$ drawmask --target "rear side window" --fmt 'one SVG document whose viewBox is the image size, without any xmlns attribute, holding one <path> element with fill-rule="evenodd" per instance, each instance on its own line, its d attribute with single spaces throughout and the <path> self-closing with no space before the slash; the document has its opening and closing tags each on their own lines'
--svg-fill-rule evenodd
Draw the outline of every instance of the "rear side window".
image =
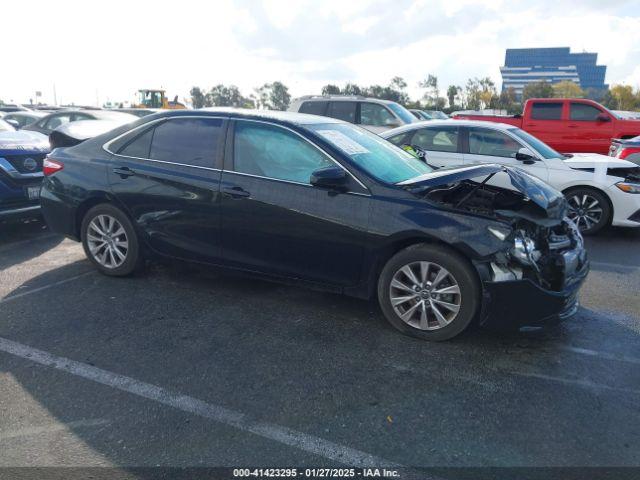
<svg viewBox="0 0 640 480">
<path fill-rule="evenodd" d="M 60 115 L 56 115 L 51 117 L 43 123 L 42 127 L 48 129 L 54 130 L 60 126 L 70 122 L 71 120 L 71 114 L 62 114 Z"/>
<path fill-rule="evenodd" d="M 429 151 L 449 152 L 454 153 L 458 151 L 458 145 L 459 129 L 456 127 L 442 127 L 438 128 L 424 128 L 417 131 L 412 139 L 411 144 L 419 147 L 424 150 Z"/>
<path fill-rule="evenodd" d="M 414 132 L 412 131 L 409 131 L 402 133 L 389 138 L 387 140 L 393 144 L 399 146 L 407 145 L 411 143 L 410 141 L 412 136 Z"/>
<path fill-rule="evenodd" d="M 304 113 L 317 115 L 324 116 L 326 111 L 327 105 L 328 102 L 320 101 L 309 101 L 302 103 L 302 104 L 299 110 L 300 113 Z"/>
<path fill-rule="evenodd" d="M 149 153 L 154 130 L 152 127 L 127 144 L 116 153 L 127 156 L 146 159 L 149 159 Z"/>
<path fill-rule="evenodd" d="M 213 168 L 218 147 L 220 143 L 222 120 L 213 118 L 176 118 L 164 122 L 141 133 L 118 149 L 118 144 L 112 145 L 118 154 L 132 157 L 165 161 L 193 166 Z"/>
<path fill-rule="evenodd" d="M 361 109 L 360 122 L 362 125 L 375 126 L 385 126 L 396 125 L 399 123 L 388 109 L 382 105 L 371 103 L 365 103 L 361 103 Z"/>
<path fill-rule="evenodd" d="M 186 118 L 179 118 L 167 121 L 156 127 L 154 131 L 149 155 L 151 159 L 204 167 L 213 167 L 217 148 L 220 140 L 222 119 Z"/>
<path fill-rule="evenodd" d="M 596 121 L 598 116 L 603 113 L 600 109 L 590 105 L 579 103 L 570 103 L 570 119 L 577 121 Z"/>
<path fill-rule="evenodd" d="M 533 103 L 531 117 L 532 119 L 541 120 L 560 120 L 562 115 L 562 103 L 544 103 Z"/>
<path fill-rule="evenodd" d="M 356 111 L 357 102 L 349 102 L 346 101 L 342 102 L 330 102 L 328 110 L 327 116 L 345 121 L 352 123 L 355 123 Z"/>
</svg>

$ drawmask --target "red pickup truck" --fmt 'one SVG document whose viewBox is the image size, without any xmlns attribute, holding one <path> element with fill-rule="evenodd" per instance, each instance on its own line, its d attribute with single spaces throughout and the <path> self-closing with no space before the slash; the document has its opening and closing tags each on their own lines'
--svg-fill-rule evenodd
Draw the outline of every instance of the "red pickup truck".
<svg viewBox="0 0 640 480">
<path fill-rule="evenodd" d="M 478 120 L 510 124 L 518 127 L 528 132 L 560 152 L 565 153 L 581 152 L 607 154 L 613 138 L 625 139 L 640 135 L 640 120 L 623 120 L 595 101 L 584 99 L 552 99 L 530 99 L 525 102 L 523 113 L 515 116 L 493 116 L 458 114 L 453 118 Z"/>
</svg>

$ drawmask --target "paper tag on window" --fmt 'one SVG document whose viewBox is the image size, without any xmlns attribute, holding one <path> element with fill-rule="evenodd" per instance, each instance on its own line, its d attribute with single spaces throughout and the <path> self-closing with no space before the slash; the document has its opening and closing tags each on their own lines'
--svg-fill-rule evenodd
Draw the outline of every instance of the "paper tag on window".
<svg viewBox="0 0 640 480">
<path fill-rule="evenodd" d="M 367 149 L 355 141 L 338 131 L 334 130 L 318 130 L 318 133 L 349 155 L 370 153 Z"/>
</svg>

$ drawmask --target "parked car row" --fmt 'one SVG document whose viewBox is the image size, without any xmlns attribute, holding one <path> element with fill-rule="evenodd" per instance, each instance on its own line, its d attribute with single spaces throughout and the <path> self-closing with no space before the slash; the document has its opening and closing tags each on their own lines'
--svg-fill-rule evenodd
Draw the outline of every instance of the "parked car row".
<svg viewBox="0 0 640 480">
<path fill-rule="evenodd" d="M 49 114 L 36 111 L 19 111 L 5 114 L 0 121 L 0 220 L 32 216 L 40 211 L 39 193 L 43 175 L 43 161 L 46 154 L 54 148 L 74 145 L 119 126 L 137 120 L 136 116 L 125 113 L 96 110 L 61 110 Z M 35 123 L 27 124 L 21 129 L 17 131 L 15 126 L 17 122 L 26 121 L 27 118 L 36 118 Z"/>
<path fill-rule="evenodd" d="M 585 234 L 593 234 L 610 224 L 617 226 L 640 226 L 640 162 L 596 154 L 580 153 L 564 156 L 525 131 L 511 125 L 469 120 L 454 121 L 432 121 L 409 125 L 385 132 L 381 135 L 397 146 L 412 148 L 423 153 L 422 158 L 435 167 L 496 163 L 512 167 L 518 167 L 544 181 L 564 194 L 569 203 L 569 216 Z M 489 184 L 508 187 L 503 178 L 497 177 L 490 180 Z"/>
<path fill-rule="evenodd" d="M 620 118 L 603 106 L 594 101 L 586 99 L 530 99 L 525 102 L 522 115 L 507 116 L 457 114 L 454 119 L 466 119 L 509 124 L 526 131 L 549 145 L 561 153 L 573 153 L 578 152 L 608 154 L 612 138 L 628 139 L 640 135 L 640 121 Z"/>
</svg>

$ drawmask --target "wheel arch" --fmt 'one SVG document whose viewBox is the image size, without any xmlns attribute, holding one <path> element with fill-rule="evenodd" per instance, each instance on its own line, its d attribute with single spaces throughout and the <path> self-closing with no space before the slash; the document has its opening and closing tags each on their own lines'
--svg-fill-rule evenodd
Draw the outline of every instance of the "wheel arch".
<svg viewBox="0 0 640 480">
<path fill-rule="evenodd" d="M 603 196 L 606 200 L 611 211 L 611 217 L 608 222 L 610 225 L 615 213 L 615 209 L 612 201 L 610 197 L 605 190 L 595 186 L 587 184 L 580 184 L 576 185 L 572 185 L 565 188 L 560 192 L 565 196 L 573 190 L 585 189 L 595 191 Z"/>
<path fill-rule="evenodd" d="M 372 298 L 376 295 L 378 279 L 384 267 L 391 258 L 399 252 L 405 249 L 424 244 L 437 245 L 451 250 L 467 260 L 478 279 L 480 282 L 480 278 L 467 252 L 453 245 L 435 237 L 422 233 L 415 232 L 392 238 L 374 254 L 372 265 L 368 273 L 367 292 L 366 294 L 367 298 Z"/>
<path fill-rule="evenodd" d="M 103 191 L 92 192 L 92 195 L 82 201 L 76 208 L 74 223 L 74 234 L 78 241 L 81 237 L 81 230 L 82 222 L 87 212 L 92 208 L 100 204 L 110 204 L 120 209 L 128 217 L 130 217 L 127 211 L 114 196 L 107 192 Z"/>
</svg>

